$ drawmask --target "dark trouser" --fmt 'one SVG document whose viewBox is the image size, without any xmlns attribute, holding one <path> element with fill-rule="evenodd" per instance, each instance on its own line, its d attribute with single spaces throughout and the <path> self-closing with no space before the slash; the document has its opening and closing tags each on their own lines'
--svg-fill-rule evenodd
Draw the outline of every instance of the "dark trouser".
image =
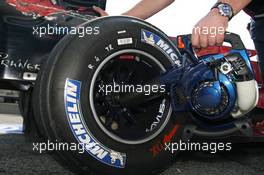
<svg viewBox="0 0 264 175">
<path fill-rule="evenodd" d="M 253 21 L 252 20 L 251 27 L 251 35 L 255 45 L 256 51 L 257 51 L 259 64 L 262 75 L 262 79 L 264 80 L 264 18 L 260 19 L 257 20 Z"/>
</svg>

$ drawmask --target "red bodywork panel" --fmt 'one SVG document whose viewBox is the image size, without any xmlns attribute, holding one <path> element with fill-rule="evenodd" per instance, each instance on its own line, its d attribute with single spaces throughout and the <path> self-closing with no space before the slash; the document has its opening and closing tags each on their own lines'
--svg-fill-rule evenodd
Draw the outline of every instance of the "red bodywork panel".
<svg viewBox="0 0 264 175">
<path fill-rule="evenodd" d="M 32 15 L 43 16 L 47 16 L 51 14 L 63 11 L 65 10 L 61 7 L 53 5 L 49 0 L 6 0 L 6 2 L 12 6 L 13 6 L 19 11 L 25 14 Z"/>
<path fill-rule="evenodd" d="M 229 50 L 230 52 L 232 48 L 228 46 L 210 46 L 210 47 L 203 49 L 199 49 L 201 50 L 196 51 L 197 56 L 199 57 L 211 54 L 224 54 L 229 52 Z M 247 50 L 247 52 L 250 58 L 251 57 L 256 56 L 257 54 L 255 50 Z"/>
</svg>

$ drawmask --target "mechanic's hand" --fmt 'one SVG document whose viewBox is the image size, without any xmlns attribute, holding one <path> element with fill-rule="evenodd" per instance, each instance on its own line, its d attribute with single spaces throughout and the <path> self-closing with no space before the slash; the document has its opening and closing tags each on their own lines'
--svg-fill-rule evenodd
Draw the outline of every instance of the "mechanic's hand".
<svg viewBox="0 0 264 175">
<path fill-rule="evenodd" d="M 100 16 L 109 16 L 109 14 L 105 11 L 99 7 L 95 6 L 93 6 L 93 10 L 100 14 Z"/>
<path fill-rule="evenodd" d="M 192 35 L 192 43 L 193 47 L 198 49 L 201 48 L 205 48 L 209 46 L 213 46 L 217 45 L 219 46 L 223 44 L 224 40 L 224 35 L 226 30 L 228 26 L 228 17 L 224 17 L 220 15 L 218 9 L 214 9 L 209 12 L 207 16 L 206 16 L 197 23 L 193 30 Z"/>
</svg>

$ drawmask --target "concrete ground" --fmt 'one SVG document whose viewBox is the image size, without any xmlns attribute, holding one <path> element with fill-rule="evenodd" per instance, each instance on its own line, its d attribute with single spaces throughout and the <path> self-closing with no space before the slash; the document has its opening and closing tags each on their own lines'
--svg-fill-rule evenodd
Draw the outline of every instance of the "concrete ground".
<svg viewBox="0 0 264 175">
<path fill-rule="evenodd" d="M 5 111 L 0 114 L 0 140 L 0 175 L 34 175 L 38 174 L 53 175 L 73 175 L 73 173 L 64 168 L 56 162 L 50 154 L 40 154 L 32 151 L 32 140 L 27 138 L 20 132 L 22 127 L 22 117 L 18 114 L 5 114 L 8 108 L 11 109 L 9 113 L 16 113 L 18 109 L 14 106 L 10 106 L 6 107 L 2 104 L 0 104 L 0 110 L 1 108 Z M 234 146 L 232 151 L 227 153 L 211 154 L 199 152 L 192 153 L 188 152 L 181 153 L 178 157 L 178 161 L 160 175 L 239 175 L 264 175 L 264 165 L 263 161 L 264 157 L 264 144 L 251 144 L 239 144 Z"/>
</svg>

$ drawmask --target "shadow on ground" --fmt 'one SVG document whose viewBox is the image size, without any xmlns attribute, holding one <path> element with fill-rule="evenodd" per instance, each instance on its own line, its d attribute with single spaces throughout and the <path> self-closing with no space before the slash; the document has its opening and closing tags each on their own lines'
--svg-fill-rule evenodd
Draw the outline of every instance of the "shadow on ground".
<svg viewBox="0 0 264 175">
<path fill-rule="evenodd" d="M 224 175 L 264 175 L 264 144 L 259 143 L 257 144 L 244 144 L 234 145 L 233 150 L 230 152 L 220 153 L 212 155 L 213 154 L 198 152 L 183 152 L 178 157 L 178 161 L 161 175 Z M 42 154 L 32 151 L 33 147 L 32 140 L 27 138 L 22 135 L 0 135 L 0 174 L 3 175 L 34 175 L 38 174 L 53 175 L 74 175 L 72 173 L 61 166 L 55 161 L 51 155 L 46 153 Z"/>
</svg>

